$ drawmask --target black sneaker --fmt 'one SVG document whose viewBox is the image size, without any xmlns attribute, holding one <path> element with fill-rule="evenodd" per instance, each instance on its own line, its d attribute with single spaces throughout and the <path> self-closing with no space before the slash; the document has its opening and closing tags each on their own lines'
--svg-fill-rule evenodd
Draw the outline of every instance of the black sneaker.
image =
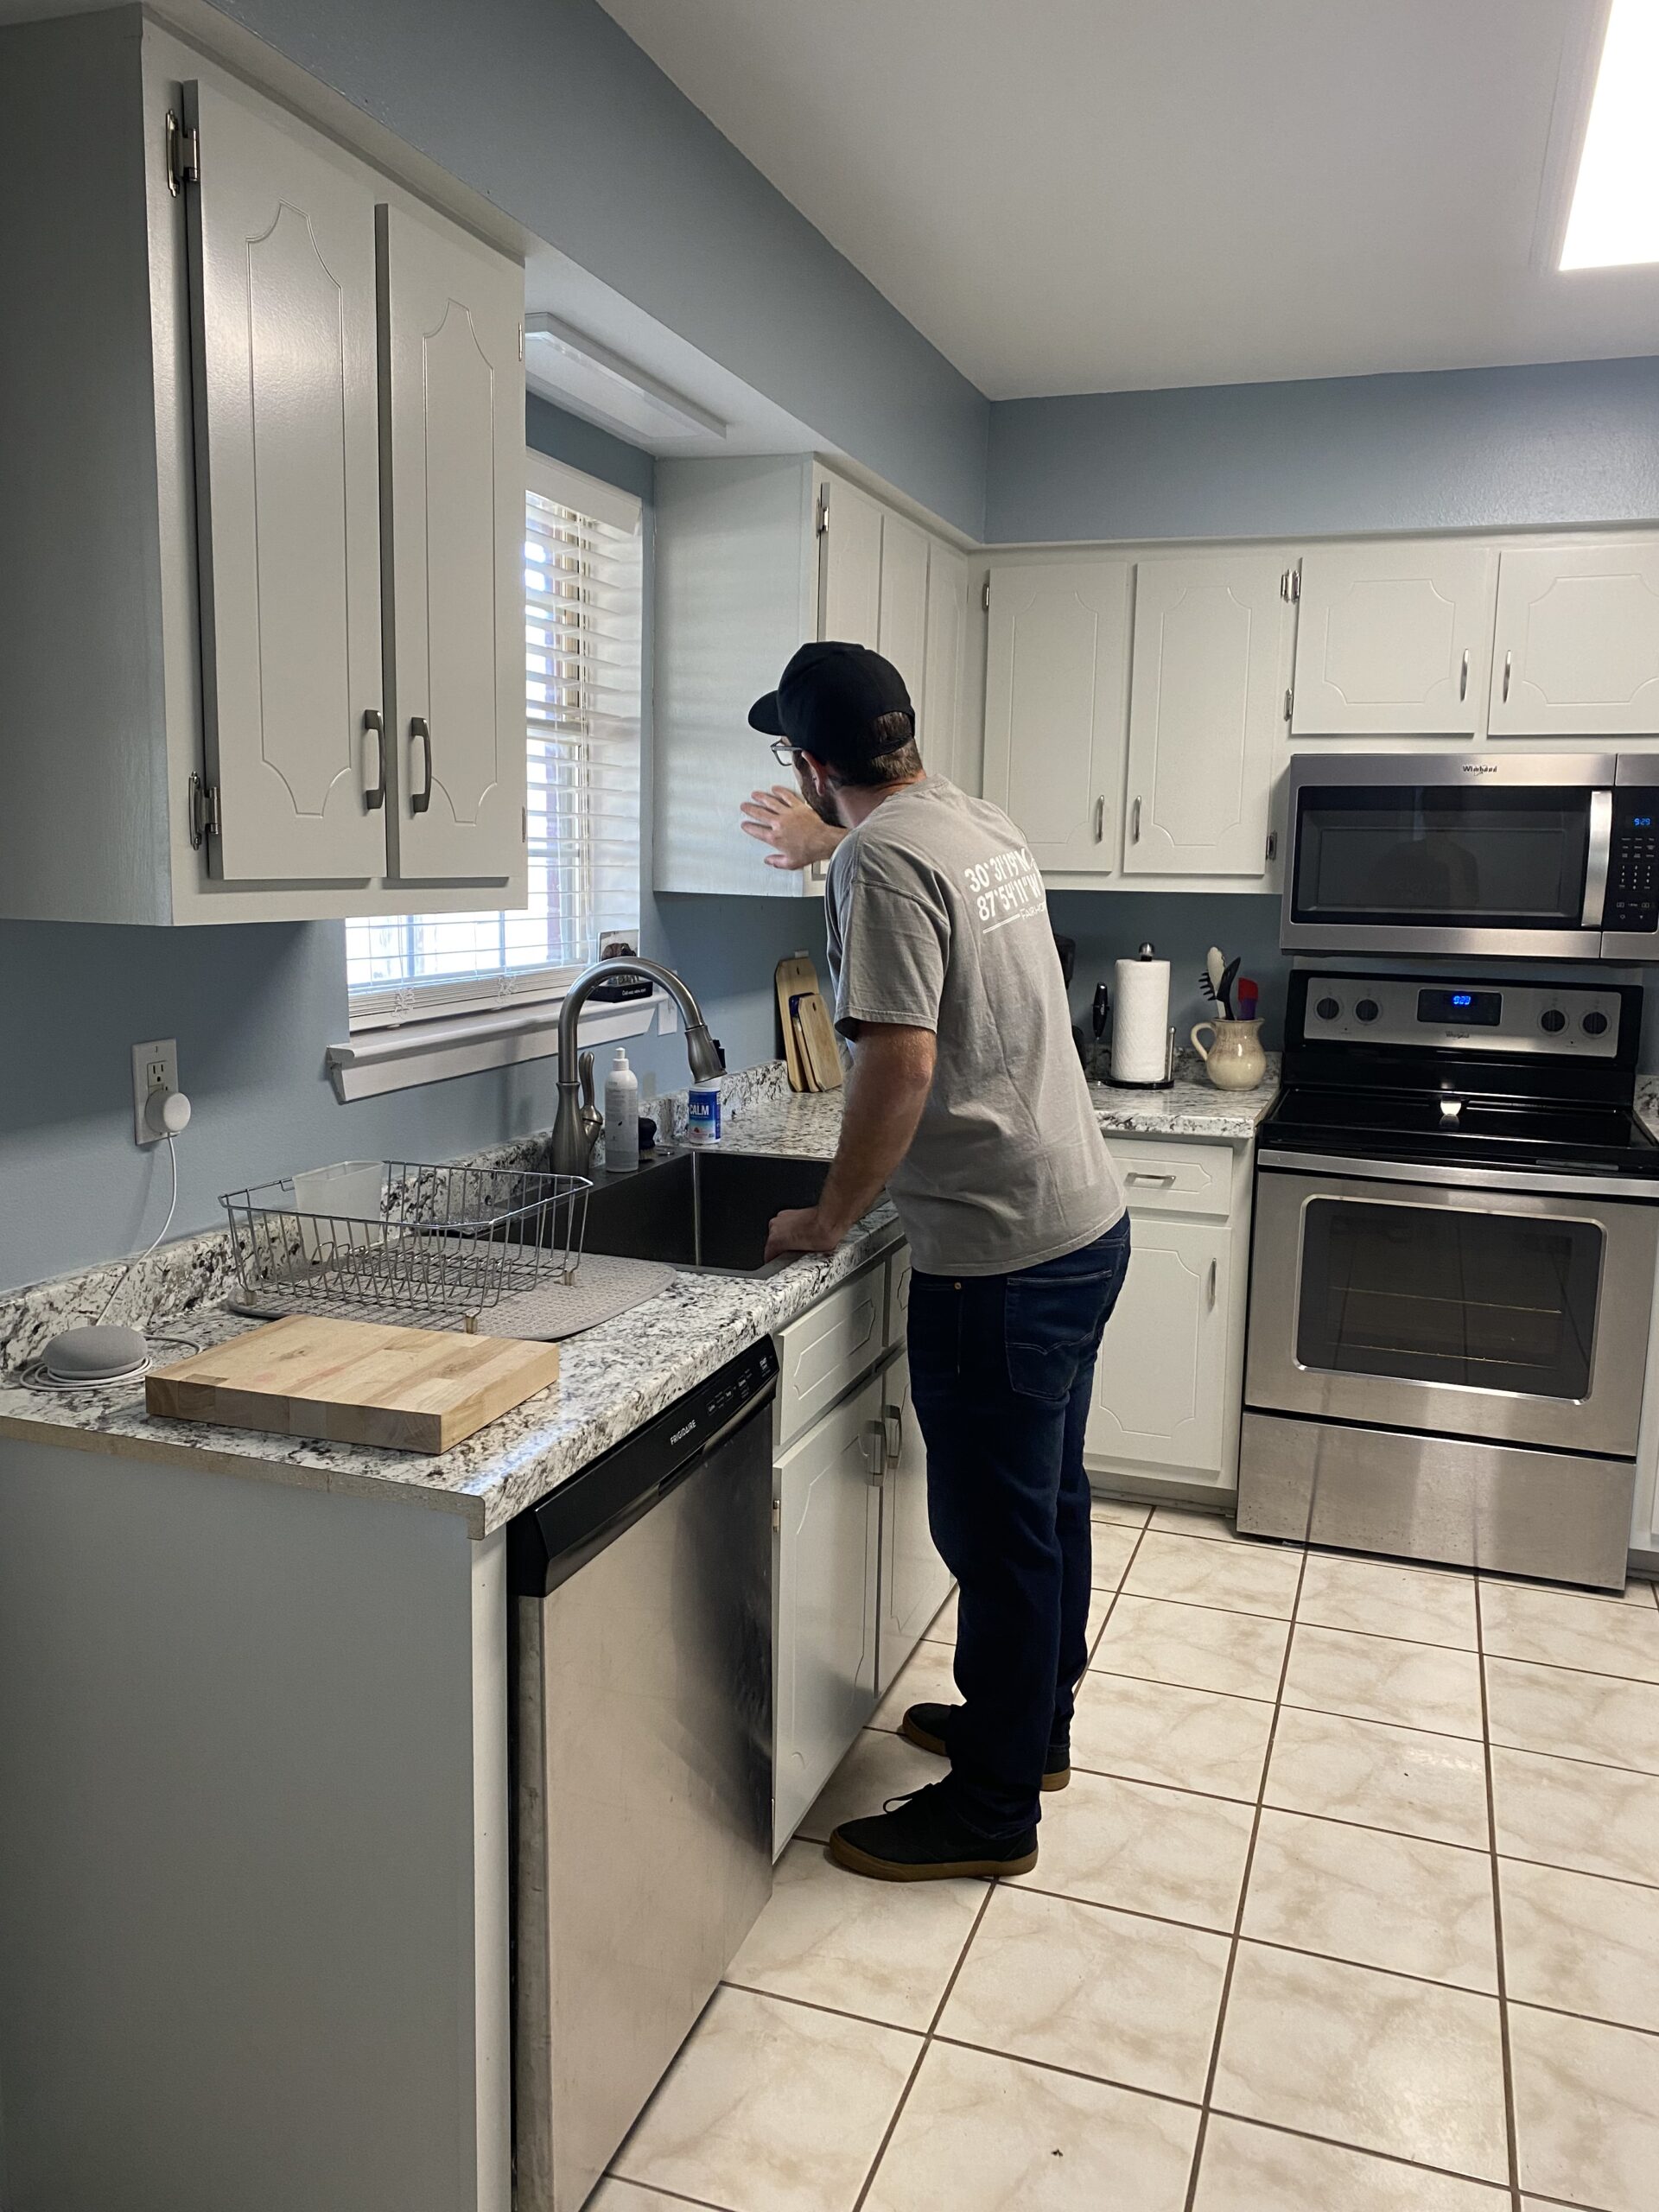
<svg viewBox="0 0 1659 2212">
<path fill-rule="evenodd" d="M 962 1708 L 940 1703 L 922 1703 L 907 1708 L 899 1732 L 905 1740 L 936 1756 L 948 1757 L 948 1732 L 950 1715 Z M 1040 1786 L 1046 1793 L 1065 1789 L 1071 1778 L 1069 1742 L 1058 1742 L 1049 1745 Z"/>
<path fill-rule="evenodd" d="M 893 1881 L 913 1881 L 956 1878 L 989 1878 L 1028 1872 L 1038 1863 L 1036 1829 L 1004 1840 L 987 1838 L 968 1826 L 950 1802 L 944 1784 L 936 1784 L 891 1801 L 882 1814 L 841 1824 L 832 1833 L 828 1847 L 830 1858 L 843 1868 L 868 1878 Z"/>
</svg>

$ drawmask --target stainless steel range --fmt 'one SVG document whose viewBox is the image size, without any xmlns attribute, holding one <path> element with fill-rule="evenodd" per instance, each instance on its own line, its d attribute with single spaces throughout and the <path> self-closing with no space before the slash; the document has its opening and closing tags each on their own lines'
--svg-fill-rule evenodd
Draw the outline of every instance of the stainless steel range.
<svg viewBox="0 0 1659 2212">
<path fill-rule="evenodd" d="M 1659 1256 L 1659 1149 L 1632 1114 L 1642 1001 L 1639 987 L 1358 974 L 1332 968 L 1292 977 L 1282 1094 L 1260 1129 L 1238 1510 L 1242 1531 L 1610 1587 L 1624 1581 L 1640 1414 Z"/>
</svg>

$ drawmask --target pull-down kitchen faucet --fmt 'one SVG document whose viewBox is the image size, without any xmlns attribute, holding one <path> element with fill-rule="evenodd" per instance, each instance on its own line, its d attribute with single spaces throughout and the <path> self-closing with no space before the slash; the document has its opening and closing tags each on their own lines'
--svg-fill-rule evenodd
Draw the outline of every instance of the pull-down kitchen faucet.
<svg viewBox="0 0 1659 2212">
<path fill-rule="evenodd" d="M 632 955 L 599 960 L 571 984 L 562 1004 L 558 1027 L 557 1110 L 551 1145 L 551 1166 L 555 1173 L 586 1175 L 604 1119 L 594 1102 L 592 1052 L 577 1054 L 578 1022 L 582 1007 L 595 985 L 611 976 L 647 975 L 666 989 L 677 1003 L 685 1023 L 688 1060 L 695 1081 L 708 1081 L 721 1073 L 720 1058 L 696 999 L 684 982 L 671 969 L 651 960 Z"/>
</svg>

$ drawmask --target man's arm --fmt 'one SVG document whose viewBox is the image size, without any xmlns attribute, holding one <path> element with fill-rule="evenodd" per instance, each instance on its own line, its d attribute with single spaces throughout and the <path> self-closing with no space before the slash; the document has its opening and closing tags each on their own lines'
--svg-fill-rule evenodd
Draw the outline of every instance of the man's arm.
<svg viewBox="0 0 1659 2212">
<path fill-rule="evenodd" d="M 929 1029 L 868 1022 L 860 1028 L 853 1069 L 847 1085 L 842 1131 L 836 1157 L 817 1207 L 781 1212 L 771 1223 L 765 1258 L 769 1259 L 786 1252 L 831 1252 L 868 1210 L 908 1151 L 931 1087 L 937 1057 L 936 1037 Z"/>
<path fill-rule="evenodd" d="M 756 790 L 741 807 L 744 833 L 773 849 L 766 857 L 766 867 L 798 872 L 817 862 L 828 861 L 847 833 L 843 828 L 824 822 L 798 792 L 779 785 L 766 790 Z"/>
</svg>

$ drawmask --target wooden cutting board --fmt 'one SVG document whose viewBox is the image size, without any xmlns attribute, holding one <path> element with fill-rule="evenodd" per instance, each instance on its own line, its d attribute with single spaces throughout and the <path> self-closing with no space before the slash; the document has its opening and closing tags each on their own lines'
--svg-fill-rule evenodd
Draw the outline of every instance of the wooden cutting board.
<svg viewBox="0 0 1659 2212">
<path fill-rule="evenodd" d="M 155 1415 L 415 1452 L 442 1452 L 558 1380 L 559 1347 L 516 1339 L 293 1315 L 146 1376 L 146 1410 Z"/>
<path fill-rule="evenodd" d="M 815 965 L 808 955 L 798 954 L 779 963 L 774 975 L 791 1087 L 798 1090 L 829 1090 L 842 1087 L 842 1066 L 832 1022 L 823 1001 Z"/>
</svg>

